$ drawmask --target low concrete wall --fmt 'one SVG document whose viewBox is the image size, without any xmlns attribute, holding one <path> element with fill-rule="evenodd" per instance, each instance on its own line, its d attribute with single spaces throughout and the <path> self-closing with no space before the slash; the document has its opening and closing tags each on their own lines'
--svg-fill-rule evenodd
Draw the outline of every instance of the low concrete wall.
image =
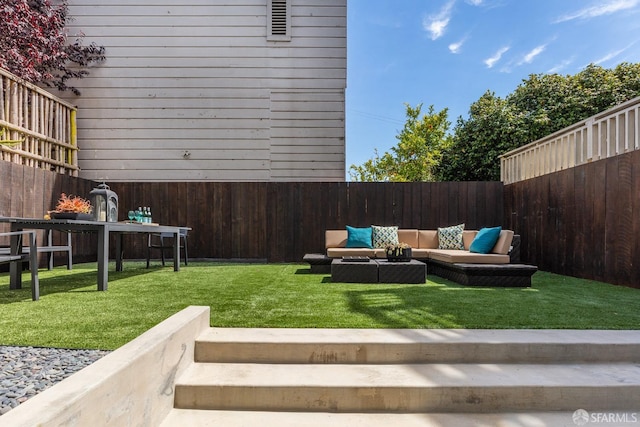
<svg viewBox="0 0 640 427">
<path fill-rule="evenodd" d="M 0 424 L 15 427 L 54 426 L 158 426 L 173 407 L 175 378 L 194 362 L 194 347 L 196 337 L 209 327 L 210 307 L 191 306 L 165 320 L 137 338 L 3 415 L 0 420 Z"/>
</svg>

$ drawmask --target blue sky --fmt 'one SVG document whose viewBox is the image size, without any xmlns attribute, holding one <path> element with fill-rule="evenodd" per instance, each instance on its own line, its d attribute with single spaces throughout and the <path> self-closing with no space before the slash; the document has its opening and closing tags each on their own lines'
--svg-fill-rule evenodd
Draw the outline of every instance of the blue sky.
<svg viewBox="0 0 640 427">
<path fill-rule="evenodd" d="M 348 68 L 346 104 L 346 169 L 352 164 L 361 164 L 373 156 L 376 147 L 381 154 L 397 144 L 396 136 L 405 122 L 405 103 L 415 106 L 422 102 L 424 110 L 433 104 L 437 112 L 447 107 L 452 128 L 459 116 L 467 118 L 469 106 L 488 90 L 504 98 L 531 74 L 546 73 L 575 74 L 592 62 L 611 69 L 621 62 L 640 62 L 640 0 L 348 0 Z"/>
</svg>

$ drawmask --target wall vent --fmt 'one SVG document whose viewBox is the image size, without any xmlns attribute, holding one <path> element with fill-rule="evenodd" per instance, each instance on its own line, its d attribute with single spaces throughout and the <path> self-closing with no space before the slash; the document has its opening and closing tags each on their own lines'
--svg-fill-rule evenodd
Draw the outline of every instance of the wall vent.
<svg viewBox="0 0 640 427">
<path fill-rule="evenodd" d="M 268 9 L 268 40 L 281 41 L 286 41 L 290 40 L 291 17 L 290 8 L 290 0 L 269 0 Z"/>
</svg>

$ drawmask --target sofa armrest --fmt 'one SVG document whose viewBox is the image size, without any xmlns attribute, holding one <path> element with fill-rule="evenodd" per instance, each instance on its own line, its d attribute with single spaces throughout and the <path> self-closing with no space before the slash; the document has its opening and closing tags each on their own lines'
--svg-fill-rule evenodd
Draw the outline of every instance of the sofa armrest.
<svg viewBox="0 0 640 427">
<path fill-rule="evenodd" d="M 519 264 L 521 261 L 520 248 L 521 250 L 521 236 L 519 235 L 515 235 L 515 233 L 512 240 L 511 247 L 509 252 L 510 262 L 512 264 Z"/>
<path fill-rule="evenodd" d="M 498 240 L 495 245 L 489 253 L 507 255 L 509 252 L 511 246 L 514 233 L 512 230 L 503 229 L 500 233 Z"/>
</svg>

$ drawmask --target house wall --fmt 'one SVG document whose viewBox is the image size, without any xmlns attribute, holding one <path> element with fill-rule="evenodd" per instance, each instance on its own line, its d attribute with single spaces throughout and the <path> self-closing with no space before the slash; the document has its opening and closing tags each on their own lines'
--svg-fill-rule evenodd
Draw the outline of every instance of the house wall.
<svg viewBox="0 0 640 427">
<path fill-rule="evenodd" d="M 290 0 L 291 22 L 290 37 L 275 41 L 267 33 L 269 0 L 69 0 L 69 11 L 73 19 L 70 33 L 84 32 L 86 44 L 93 42 L 106 47 L 107 61 L 91 69 L 88 77 L 73 83 L 83 93 L 78 97 L 65 93 L 60 95 L 78 106 L 78 135 L 80 176 L 85 179 L 119 181 L 345 181 L 346 4 L 346 0 Z"/>
</svg>

